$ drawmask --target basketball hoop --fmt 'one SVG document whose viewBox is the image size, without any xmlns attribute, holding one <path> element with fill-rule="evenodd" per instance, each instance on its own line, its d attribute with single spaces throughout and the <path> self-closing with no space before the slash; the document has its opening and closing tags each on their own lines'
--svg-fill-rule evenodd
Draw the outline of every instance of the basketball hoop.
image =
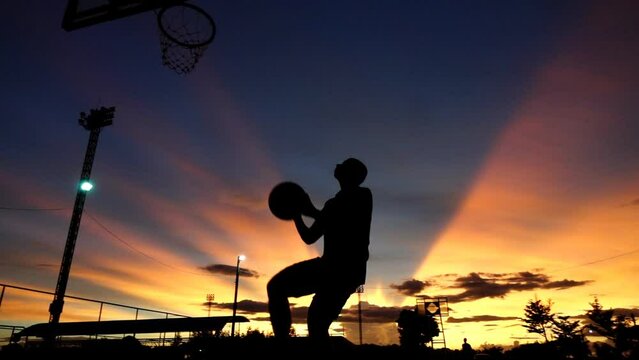
<svg viewBox="0 0 639 360">
<path fill-rule="evenodd" d="M 202 55 L 214 38 L 216 33 L 216 29 L 214 21 L 210 15 L 201 8 L 191 4 L 184 3 L 164 7 L 157 14 L 158 25 L 160 32 L 160 41 L 163 64 L 179 74 L 186 74 L 193 70 Z"/>
</svg>

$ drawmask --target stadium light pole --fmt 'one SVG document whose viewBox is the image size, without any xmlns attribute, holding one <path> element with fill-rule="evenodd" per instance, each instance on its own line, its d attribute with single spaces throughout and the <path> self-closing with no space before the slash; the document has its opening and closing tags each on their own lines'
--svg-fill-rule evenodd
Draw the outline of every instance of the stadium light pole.
<svg viewBox="0 0 639 360">
<path fill-rule="evenodd" d="M 206 305 L 207 303 L 208 309 L 208 317 L 210 317 L 210 312 L 213 302 L 215 299 L 215 295 L 213 294 L 207 294 L 206 298 L 207 300 Z"/>
<path fill-rule="evenodd" d="M 235 328 L 237 305 L 237 300 L 238 290 L 239 280 L 240 262 L 245 260 L 246 259 L 245 255 L 239 255 L 237 258 L 236 270 L 235 283 L 234 299 L 233 306 L 232 320 L 231 337 L 235 337 Z"/>
<path fill-rule="evenodd" d="M 49 307 L 50 318 L 48 322 L 55 327 L 59 322 L 61 314 L 63 310 L 65 294 L 71 267 L 75 245 L 78 234 L 85 201 L 87 194 L 93 187 L 90 179 L 91 171 L 101 129 L 107 126 L 112 125 L 114 116 L 115 107 L 100 107 L 102 108 L 90 110 L 89 114 L 82 112 L 80 115 L 79 124 L 90 132 L 89 140 L 86 151 L 79 185 L 77 189 L 76 198 L 62 260 L 55 292 L 53 300 Z M 54 330 L 49 339 L 50 341 L 55 334 Z"/>
</svg>

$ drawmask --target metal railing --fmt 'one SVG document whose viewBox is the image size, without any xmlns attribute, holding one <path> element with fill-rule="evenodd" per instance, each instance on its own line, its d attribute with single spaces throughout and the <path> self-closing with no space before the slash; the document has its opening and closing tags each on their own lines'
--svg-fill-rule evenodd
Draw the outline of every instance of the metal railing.
<svg viewBox="0 0 639 360">
<path fill-rule="evenodd" d="M 164 315 L 168 320 L 169 316 L 187 318 L 190 316 L 171 312 L 158 310 L 101 300 L 69 295 L 65 295 L 65 299 L 71 299 L 100 304 L 97 316 L 97 321 L 101 321 L 104 307 L 104 305 L 127 309 L 135 310 L 135 320 L 138 320 L 139 312 L 141 311 Z M 0 311 L 2 308 L 2 304 L 8 289 L 13 289 L 19 291 L 50 295 L 53 296 L 53 292 L 3 283 L 0 283 Z M 0 345 L 5 345 L 9 343 L 14 335 L 26 327 L 19 325 L 0 325 Z M 155 337 L 151 339 L 146 339 L 146 341 L 164 345 L 166 341 L 166 333 L 161 333 L 159 337 Z M 97 339 L 98 334 L 94 335 Z"/>
</svg>

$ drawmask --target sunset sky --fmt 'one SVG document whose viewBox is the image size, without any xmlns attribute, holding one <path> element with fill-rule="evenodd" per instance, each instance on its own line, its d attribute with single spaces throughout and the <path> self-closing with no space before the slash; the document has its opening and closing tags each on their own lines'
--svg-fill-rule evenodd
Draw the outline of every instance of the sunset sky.
<svg viewBox="0 0 639 360">
<path fill-rule="evenodd" d="M 403 307 L 415 306 L 415 294 L 449 297 L 450 314 L 443 322 L 449 348 L 459 348 L 465 336 L 475 348 L 484 343 L 508 345 L 542 339 L 521 327 L 524 307 L 529 299 L 552 299 L 555 313 L 582 316 L 596 296 L 606 308 L 634 309 L 639 315 L 639 41 L 638 1 L 563 1 L 192 1 L 214 16 L 218 34 L 191 75 L 179 75 L 162 66 L 157 25 L 153 12 L 69 32 L 60 28 L 65 0 L 8 2 L 0 29 L 0 92 L 0 283 L 54 292 L 89 133 L 77 123 L 80 112 L 103 106 L 116 106 L 114 124 L 102 131 L 93 169 L 94 190 L 88 194 L 66 294 L 195 316 L 207 316 L 206 294 L 216 294 L 212 315 L 230 315 L 233 298 L 235 264 L 238 254 L 245 254 L 239 288 L 240 313 L 253 320 L 246 326 L 270 331 L 266 309 L 266 282 L 284 266 L 322 254 L 322 241 L 309 247 L 299 239 L 292 223 L 274 218 L 267 206 L 268 191 L 280 180 L 301 183 L 318 208 L 340 189 L 332 174 L 335 165 L 349 157 L 359 157 L 370 169 L 365 185 L 373 191 L 374 203 L 368 276 L 364 294 L 364 342 L 383 344 L 398 342 L 395 320 Z M 30 324 L 47 321 L 50 297 L 7 288 L 0 309 L 0 324 Z M 357 295 L 353 295 L 332 330 L 357 342 Z M 99 305 L 67 301 L 61 321 L 97 320 Z M 305 334 L 305 310 L 312 297 L 293 299 L 297 333 Z M 131 319 L 133 311 L 106 307 L 103 319 Z"/>
</svg>

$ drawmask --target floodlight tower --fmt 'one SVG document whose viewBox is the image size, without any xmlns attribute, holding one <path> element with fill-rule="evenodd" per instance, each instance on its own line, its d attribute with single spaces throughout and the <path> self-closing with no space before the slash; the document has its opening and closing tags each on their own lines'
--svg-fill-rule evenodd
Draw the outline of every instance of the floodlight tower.
<svg viewBox="0 0 639 360">
<path fill-rule="evenodd" d="M 90 181 L 90 176 L 100 132 L 102 128 L 112 124 L 114 115 L 115 107 L 102 107 L 98 109 L 92 109 L 88 115 L 82 111 L 80 115 L 79 124 L 90 132 L 89 140 L 82 169 L 80 180 L 77 190 L 76 198 L 65 247 L 53 301 L 49 307 L 50 316 L 49 323 L 58 324 L 64 304 L 64 299 L 76 241 L 80 224 L 85 200 L 87 192 L 91 190 L 93 186 Z"/>
</svg>

